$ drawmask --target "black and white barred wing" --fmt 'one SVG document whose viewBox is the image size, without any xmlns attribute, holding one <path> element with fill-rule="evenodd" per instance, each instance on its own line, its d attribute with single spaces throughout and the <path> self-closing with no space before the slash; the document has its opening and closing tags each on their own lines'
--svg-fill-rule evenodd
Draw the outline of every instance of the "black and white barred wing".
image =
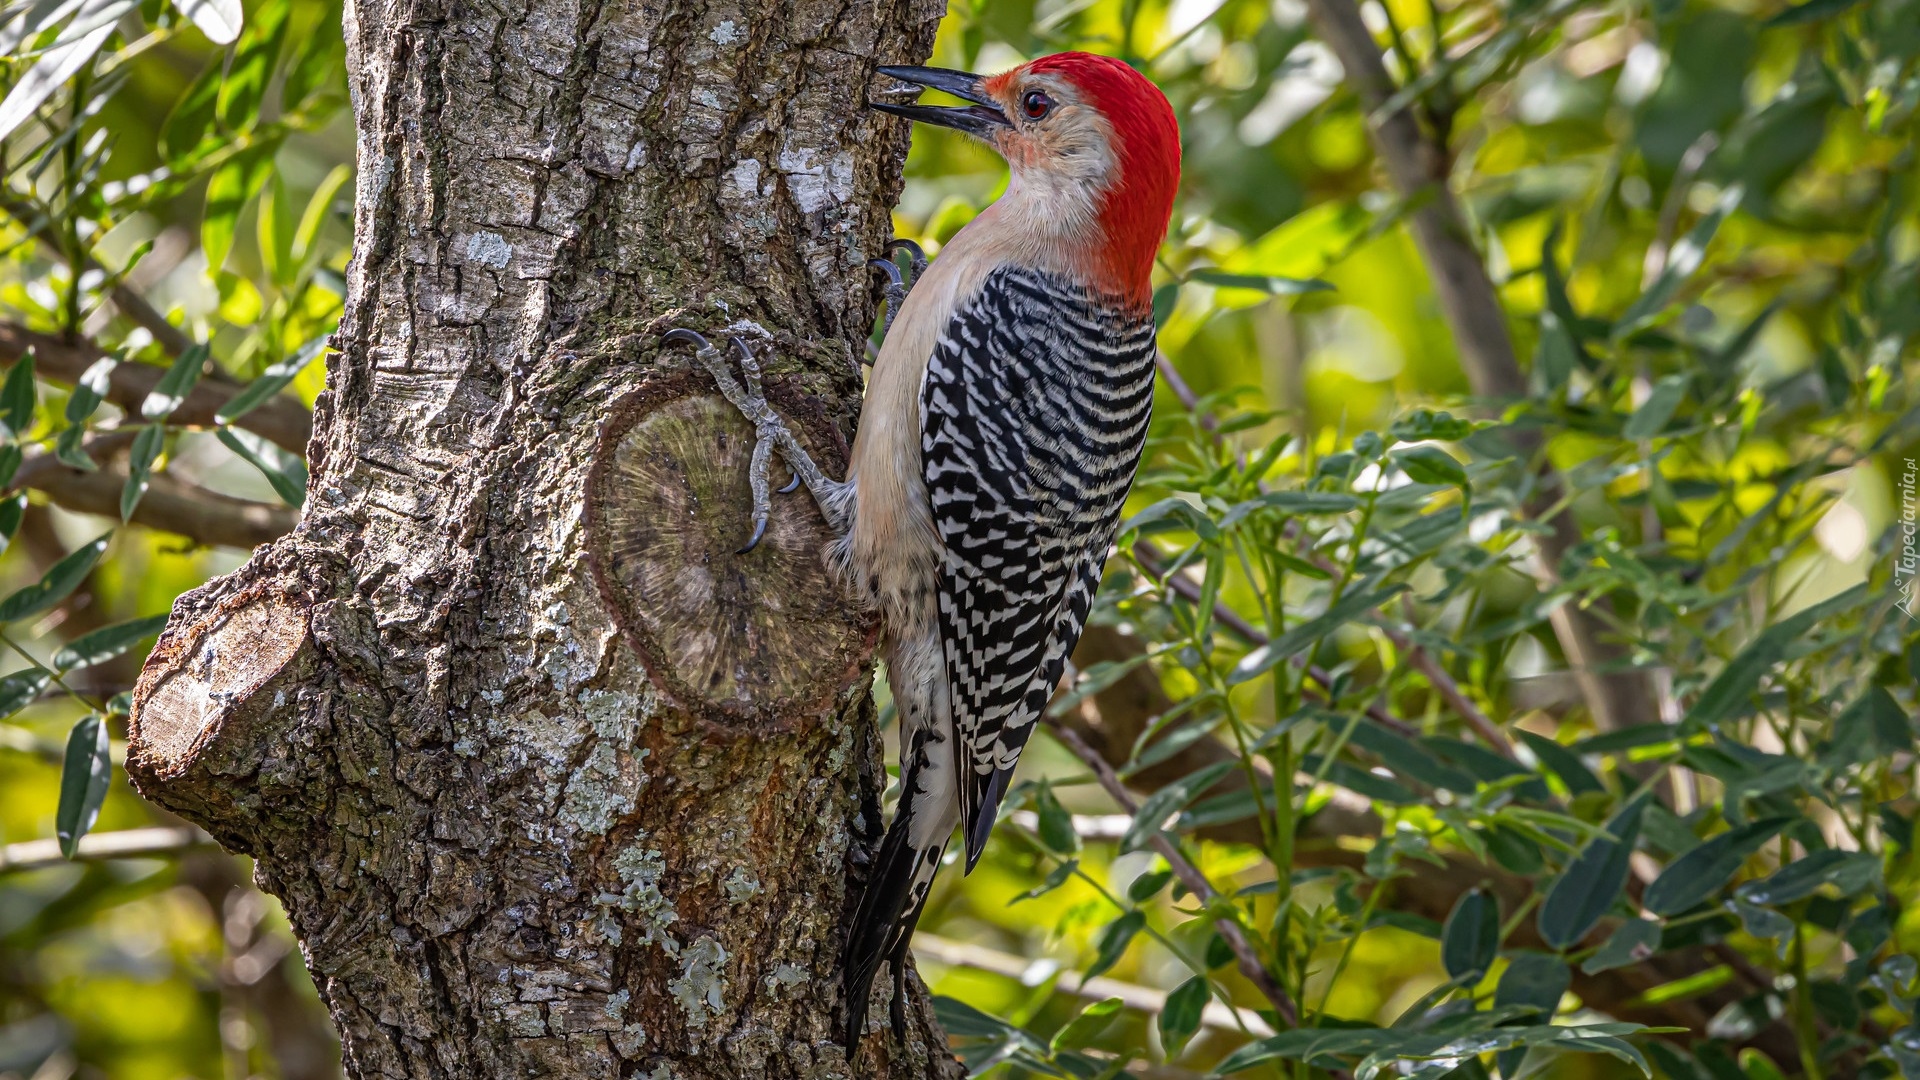
<svg viewBox="0 0 1920 1080">
<path fill-rule="evenodd" d="M 931 357 L 922 390 L 924 475 L 932 514 L 945 547 L 937 600 L 955 732 L 954 746 L 969 871 L 979 857 L 1020 753 L 1051 696 L 1084 624 L 1144 442 L 1151 406 L 1154 342 L 1150 316 L 1041 272 L 1006 267 L 989 275 L 980 292 L 956 313 Z"/>
</svg>

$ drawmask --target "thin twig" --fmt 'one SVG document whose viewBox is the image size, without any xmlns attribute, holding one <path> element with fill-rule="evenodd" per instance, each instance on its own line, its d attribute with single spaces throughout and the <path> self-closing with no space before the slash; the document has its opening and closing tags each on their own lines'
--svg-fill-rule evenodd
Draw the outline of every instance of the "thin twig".
<svg viewBox="0 0 1920 1080">
<path fill-rule="evenodd" d="M 1215 917 L 1215 927 L 1235 955 L 1238 969 L 1269 1001 L 1282 1021 L 1289 1027 L 1298 1027 L 1298 1012 L 1291 998 L 1266 969 L 1240 926 L 1228 917 Z M 1109 796 L 1126 812 L 1137 813 L 1139 805 L 1103 757 L 1070 728 L 1057 724 L 1049 724 L 1054 737 L 1087 765 Z M 1165 835 L 1156 831 L 1149 844 L 1167 863 L 1177 878 L 1205 906 L 1210 907 L 1221 897 L 1210 882 Z"/>
<path fill-rule="evenodd" d="M 81 838 L 73 861 L 93 861 L 166 855 L 213 843 L 212 838 L 202 830 L 192 827 L 151 827 L 91 834 Z M 69 861 L 61 854 L 59 840 L 50 838 L 0 846 L 0 872 L 30 871 L 63 864 Z"/>
<path fill-rule="evenodd" d="M 130 515 L 133 523 L 176 534 L 204 544 L 249 550 L 291 532 L 296 519 L 292 509 L 218 494 L 160 473 L 150 477 L 148 489 Z M 28 457 L 17 470 L 11 483 L 13 489 L 30 488 L 43 492 L 53 503 L 69 510 L 115 518 L 120 517 L 120 501 L 128 476 L 125 468 L 83 471 L 70 466 L 44 451 Z M 82 445 L 92 456 L 103 459 L 120 450 L 133 438 L 130 432 L 117 431 L 95 436 Z"/>
<path fill-rule="evenodd" d="M 12 363 L 29 350 L 35 354 L 35 375 L 72 386 L 94 362 L 106 355 L 94 343 L 84 340 L 70 341 L 59 336 L 30 330 L 17 324 L 0 322 L 0 363 Z M 253 432 L 294 453 L 304 454 L 312 431 L 311 413 L 296 399 L 282 393 L 237 419 L 233 425 Z M 243 389 L 242 385 L 222 378 L 204 377 L 168 417 L 171 424 L 194 427 L 214 427 L 216 413 Z M 118 364 L 111 373 L 105 399 L 134 416 L 167 369 L 158 366 L 130 361 Z"/>
</svg>

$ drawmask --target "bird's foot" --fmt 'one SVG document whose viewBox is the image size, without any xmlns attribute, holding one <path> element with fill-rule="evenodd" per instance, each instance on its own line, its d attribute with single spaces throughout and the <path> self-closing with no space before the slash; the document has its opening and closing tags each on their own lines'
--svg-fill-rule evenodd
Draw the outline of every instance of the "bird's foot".
<svg viewBox="0 0 1920 1080">
<path fill-rule="evenodd" d="M 928 260 L 920 246 L 912 240 L 896 238 L 886 245 L 886 257 L 870 260 L 869 264 L 887 275 L 888 283 L 885 287 L 887 309 L 882 331 L 882 341 L 888 335 L 908 292 L 927 270 Z M 904 250 L 909 254 L 911 279 L 903 279 L 901 271 L 894 259 L 895 253 Z"/>
<path fill-rule="evenodd" d="M 784 419 L 766 402 L 758 359 L 744 338 L 731 332 L 726 336 L 738 353 L 738 378 L 726 357 L 706 337 L 690 329 L 676 328 L 665 333 L 664 342 L 693 344 L 697 359 L 714 379 L 721 393 L 755 429 L 756 440 L 749 466 L 749 480 L 753 502 L 753 528 L 749 538 L 736 554 L 745 554 L 755 549 L 767 530 L 771 507 L 770 465 L 773 453 L 778 450 L 794 475 L 778 493 L 789 493 L 805 482 L 835 531 L 844 534 L 845 526 L 836 493 L 844 486 L 825 477 L 797 440 Z"/>
</svg>

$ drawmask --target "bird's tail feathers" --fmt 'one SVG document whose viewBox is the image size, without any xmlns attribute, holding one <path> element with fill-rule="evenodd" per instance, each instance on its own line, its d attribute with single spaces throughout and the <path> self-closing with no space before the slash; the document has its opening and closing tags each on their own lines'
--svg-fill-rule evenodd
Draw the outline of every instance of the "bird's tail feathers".
<svg viewBox="0 0 1920 1080">
<path fill-rule="evenodd" d="M 928 848 L 915 848 L 909 836 L 912 827 L 909 813 L 898 814 L 885 835 L 858 903 L 843 960 L 844 987 L 848 1018 L 845 1042 L 850 1052 L 865 1031 L 871 987 L 880 970 L 891 957 L 897 965 L 905 962 L 902 944 L 910 936 L 923 908 L 945 846 L 945 839 Z"/>
</svg>

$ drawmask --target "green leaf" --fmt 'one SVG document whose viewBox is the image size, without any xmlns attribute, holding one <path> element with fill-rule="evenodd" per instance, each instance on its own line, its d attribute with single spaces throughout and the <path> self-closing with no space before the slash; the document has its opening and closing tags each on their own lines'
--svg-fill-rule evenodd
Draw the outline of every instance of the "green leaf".
<svg viewBox="0 0 1920 1080">
<path fill-rule="evenodd" d="M 1145 508 L 1124 523 L 1119 531 L 1123 534 L 1144 529 L 1147 534 L 1180 529 L 1191 531 L 1202 539 L 1211 539 L 1218 535 L 1218 529 L 1209 515 L 1187 498 L 1174 496 L 1162 499 Z"/>
<path fill-rule="evenodd" d="M 240 0 L 176 0 L 176 4 L 184 15 L 215 45 L 228 45 L 238 37 L 243 25 L 243 14 Z"/>
<path fill-rule="evenodd" d="M 9 370 L 4 383 L 0 383 L 0 422 L 5 422 L 7 438 L 17 440 L 25 436 L 32 427 L 37 402 L 34 357 L 30 349 Z"/>
<path fill-rule="evenodd" d="M 1478 782 L 1472 775 L 1453 767 L 1428 748 L 1400 733 L 1368 719 L 1355 724 L 1350 731 L 1349 740 L 1352 745 L 1373 755 L 1398 776 L 1416 781 L 1429 787 L 1469 795 L 1477 790 Z"/>
<path fill-rule="evenodd" d="M 1089 1045 L 1112 1024 L 1123 1004 L 1122 998 L 1112 997 L 1088 1005 L 1056 1033 L 1050 1043 L 1050 1050 L 1057 1054 L 1064 1050 L 1078 1050 Z"/>
<path fill-rule="evenodd" d="M 1527 1008 L 1538 1010 L 1542 1020 L 1550 1020 L 1570 985 L 1571 973 L 1563 959 L 1550 954 L 1528 951 L 1513 956 L 1496 989 L 1494 997 L 1495 1008 Z M 1526 1053 L 1526 1047 L 1515 1047 L 1500 1052 L 1497 1059 L 1502 1076 L 1519 1076 Z"/>
<path fill-rule="evenodd" d="M 69 860 L 76 855 L 78 842 L 93 827 L 107 792 L 111 771 L 109 732 L 102 718 L 91 713 L 79 721 L 71 730 L 66 746 L 56 817 L 56 827 L 60 850 Z"/>
<path fill-rule="evenodd" d="M 110 20 L 87 31 L 81 35 L 44 51 L 18 76 L 4 100 L 0 100 L 0 141 L 10 136 L 33 116 L 37 110 L 92 59 L 117 26 Z M 105 5 L 93 4 L 96 9 Z"/>
<path fill-rule="evenodd" d="M 1180 282 L 1168 282 L 1154 290 L 1152 296 L 1152 310 L 1156 329 L 1164 329 L 1165 325 L 1177 306 L 1179 298 Z"/>
<path fill-rule="evenodd" d="M 251 432 L 237 428 L 223 427 L 218 430 L 217 437 L 225 445 L 261 472 L 273 487 L 276 493 L 290 506 L 297 508 L 304 503 L 307 475 L 304 463 L 298 456 L 287 452 L 275 444 Z"/>
<path fill-rule="evenodd" d="M 165 420 L 185 399 L 199 379 L 210 353 L 209 347 L 204 344 L 195 344 L 181 353 L 143 401 L 140 414 L 146 419 L 157 423 Z"/>
<path fill-rule="evenodd" d="M 24 452 L 18 444 L 8 443 L 0 446 L 0 490 L 10 486 L 24 458 Z"/>
<path fill-rule="evenodd" d="M 55 442 L 54 453 L 55 458 L 72 468 L 87 472 L 97 471 L 98 465 L 86 452 L 82 445 L 88 429 L 74 425 L 61 431 Z"/>
<path fill-rule="evenodd" d="M 1499 946 L 1500 928 L 1498 904 L 1488 893 L 1476 888 L 1463 895 L 1455 904 L 1444 925 L 1442 941 L 1442 959 L 1445 970 L 1454 980 L 1467 984 L 1484 975 L 1493 962 Z"/>
<path fill-rule="evenodd" d="M 1638 918 L 1624 921 L 1597 951 L 1582 964 L 1582 971 L 1589 975 L 1642 963 L 1657 952 L 1661 941 L 1662 930 L 1659 924 Z"/>
<path fill-rule="evenodd" d="M 1409 587 L 1397 583 L 1369 592 L 1357 590 L 1348 594 L 1322 614 L 1299 623 L 1268 643 L 1249 652 L 1231 671 L 1228 678 L 1229 684 L 1239 684 L 1261 676 L 1278 664 L 1312 645 L 1364 612 L 1376 609 Z"/>
<path fill-rule="evenodd" d="M 1684 374 L 1665 377 L 1658 381 L 1643 404 L 1629 417 L 1622 432 L 1624 438 L 1634 441 L 1650 439 L 1663 430 L 1684 398 L 1691 381 L 1690 376 Z"/>
<path fill-rule="evenodd" d="M 263 186 L 256 212 L 256 244 L 269 280 L 282 290 L 291 285 L 299 267 L 293 251 L 293 235 L 295 227 L 288 204 L 288 197 L 284 182 L 276 171 Z"/>
<path fill-rule="evenodd" d="M 1233 273 L 1211 269 L 1201 269 L 1191 273 L 1188 278 L 1218 287 L 1254 290 L 1277 296 L 1293 295 L 1335 290 L 1335 285 L 1318 278 L 1303 279 L 1282 276 Z"/>
<path fill-rule="evenodd" d="M 1565 949 L 1583 938 L 1614 903 L 1624 887 L 1629 871 L 1629 860 L 1649 796 L 1643 793 L 1614 815 L 1606 825 L 1607 836 L 1596 837 L 1586 845 L 1549 888 L 1536 919 L 1542 939 L 1555 949 Z"/>
<path fill-rule="evenodd" d="M 1709 839 L 1676 859 L 1647 888 L 1642 898 L 1643 907 L 1655 914 L 1669 916 L 1680 914 L 1705 900 L 1733 877 L 1748 858 L 1796 819 L 1789 817 L 1774 817 L 1750 823 Z"/>
<path fill-rule="evenodd" d="M 1079 868 L 1078 859 L 1067 859 L 1054 867 L 1040 885 L 1019 894 L 1009 902 L 1009 906 L 1024 900 L 1031 900 L 1058 889 L 1070 879 Z"/>
<path fill-rule="evenodd" d="M 210 275 L 221 271 L 232 246 L 240 213 L 272 172 L 280 140 L 273 138 L 262 141 L 232 157 L 213 173 L 208 183 L 205 208 L 201 225 L 202 245 Z"/>
<path fill-rule="evenodd" d="M 159 151 L 176 167 L 186 166 L 213 127 L 217 99 L 224 72 L 223 58 L 211 62 L 182 97 L 162 126 L 159 137 Z"/>
<path fill-rule="evenodd" d="M 1167 819 L 1180 811 L 1202 793 L 1210 788 L 1235 767 L 1235 761 L 1224 761 L 1203 767 L 1157 790 L 1141 804 L 1120 843 L 1120 851 L 1125 852 L 1144 847 L 1160 830 Z"/>
<path fill-rule="evenodd" d="M 108 532 L 62 558 L 36 583 L 19 590 L 0 601 L 0 623 L 14 622 L 40 614 L 52 608 L 72 592 L 83 581 L 105 551 L 112 534 Z"/>
<path fill-rule="evenodd" d="M 327 349 L 329 337 L 323 336 L 309 342 L 293 355 L 269 367 L 217 411 L 215 418 L 220 425 L 229 425 L 280 392 L 314 360 Z"/>
<path fill-rule="evenodd" d="M 309 200 L 292 237 L 291 250 L 293 257 L 303 265 L 318 254 L 316 247 L 321 231 L 332 211 L 332 206 L 341 189 L 354 178 L 352 170 L 346 163 L 336 166 L 320 183 Z"/>
<path fill-rule="evenodd" d="M 249 131 L 255 126 L 284 41 L 289 3 L 259 5 L 256 9 L 256 22 L 241 36 L 219 88 L 217 113 L 224 127 L 231 132 Z"/>
<path fill-rule="evenodd" d="M 97 360 L 86 369 L 74 386 L 66 404 L 64 415 L 70 425 L 81 425 L 90 419 L 109 391 L 112 374 L 121 361 L 117 355 L 106 355 Z"/>
<path fill-rule="evenodd" d="M 1038 834 L 1043 844 L 1050 850 L 1063 855 L 1074 855 L 1081 847 L 1071 816 L 1058 802 L 1046 781 L 1042 780 L 1036 791 L 1035 803 L 1038 820 Z"/>
<path fill-rule="evenodd" d="M 1881 857 L 1872 853 L 1834 850 L 1822 850 L 1790 863 L 1769 877 L 1740 886 L 1735 895 L 1748 903 L 1776 906 L 1793 902 L 1812 895 L 1823 886 L 1833 886 L 1842 898 L 1850 898 L 1880 885 L 1882 881 Z"/>
<path fill-rule="evenodd" d="M 1845 12 L 1858 4 L 1862 0 L 1809 0 L 1809 2 L 1791 7 L 1774 15 L 1763 22 L 1762 26 L 1768 28 L 1801 24 L 1824 20 Z"/>
<path fill-rule="evenodd" d="M 51 673 L 43 668 L 34 667 L 10 674 L 0 679 L 0 718 L 10 717 L 38 700 L 51 680 Z"/>
<path fill-rule="evenodd" d="M 1683 719 L 1681 727 L 1687 731 L 1696 731 L 1731 717 L 1745 704 L 1762 679 L 1785 655 L 1788 647 L 1808 633 L 1816 623 L 1836 613 L 1849 609 L 1867 596 L 1867 586 L 1861 583 L 1827 600 L 1804 609 L 1764 630 L 1725 666 L 1706 687 Z"/>
<path fill-rule="evenodd" d="M 1570 986 L 1570 970 L 1559 956 L 1535 951 L 1524 951 L 1512 956 L 1508 967 L 1501 977 L 1494 998 L 1495 1006 L 1523 1006 L 1537 1009 L 1549 1019 Z"/>
<path fill-rule="evenodd" d="M 128 476 L 123 488 L 120 501 L 120 510 L 123 522 L 129 521 L 132 513 L 150 485 L 152 465 L 159 455 L 164 444 L 165 429 L 156 424 L 143 428 L 137 433 L 129 451 Z"/>
<path fill-rule="evenodd" d="M 1130 883 L 1127 891 L 1129 900 L 1136 904 L 1144 903 L 1157 894 L 1173 877 L 1171 870 L 1163 869 L 1141 874 Z"/>
<path fill-rule="evenodd" d="M 1559 778 L 1566 787 L 1570 795 L 1577 796 L 1590 792 L 1604 792 L 1604 786 L 1576 753 L 1552 739 L 1521 729 L 1518 734 L 1542 765 Z"/>
<path fill-rule="evenodd" d="M 1413 480 L 1420 483 L 1452 485 L 1465 493 L 1471 494 L 1471 486 L 1464 468 L 1453 456 L 1435 446 L 1417 446 L 1395 451 L 1389 456 Z"/>
<path fill-rule="evenodd" d="M 1905 712 L 1884 686 L 1873 685 L 1842 713 L 1835 723 L 1831 743 L 1821 755 L 1822 764 L 1838 768 L 1913 749 L 1914 739 L 1911 722 Z"/>
<path fill-rule="evenodd" d="M 1160 1037 L 1169 1059 L 1176 1058 L 1200 1026 L 1204 1010 L 1210 999 L 1210 991 L 1206 977 L 1196 976 L 1185 981 L 1169 994 L 1158 1019 Z"/>
<path fill-rule="evenodd" d="M 1098 941 L 1096 959 L 1083 975 L 1082 984 L 1110 970 L 1121 957 L 1132 940 L 1145 925 L 1145 913 L 1136 909 L 1127 912 L 1105 927 Z"/>
<path fill-rule="evenodd" d="M 1722 222 L 1740 203 L 1745 190 L 1738 183 L 1725 189 L 1712 209 L 1702 216 L 1684 238 L 1674 244 L 1660 273 L 1643 294 L 1637 298 L 1612 329 L 1611 337 L 1618 342 L 1650 322 L 1664 310 L 1680 286 L 1697 271 L 1704 262 L 1706 250 Z"/>
<path fill-rule="evenodd" d="M 27 496 L 24 491 L 7 498 L 0 498 L 0 551 L 4 551 L 17 532 L 23 519 L 27 501 Z"/>
<path fill-rule="evenodd" d="M 120 655 L 144 639 L 156 635 L 164 628 L 169 616 L 162 614 L 105 626 L 74 639 L 55 653 L 52 663 L 55 668 L 62 671 L 95 665 Z"/>
</svg>

